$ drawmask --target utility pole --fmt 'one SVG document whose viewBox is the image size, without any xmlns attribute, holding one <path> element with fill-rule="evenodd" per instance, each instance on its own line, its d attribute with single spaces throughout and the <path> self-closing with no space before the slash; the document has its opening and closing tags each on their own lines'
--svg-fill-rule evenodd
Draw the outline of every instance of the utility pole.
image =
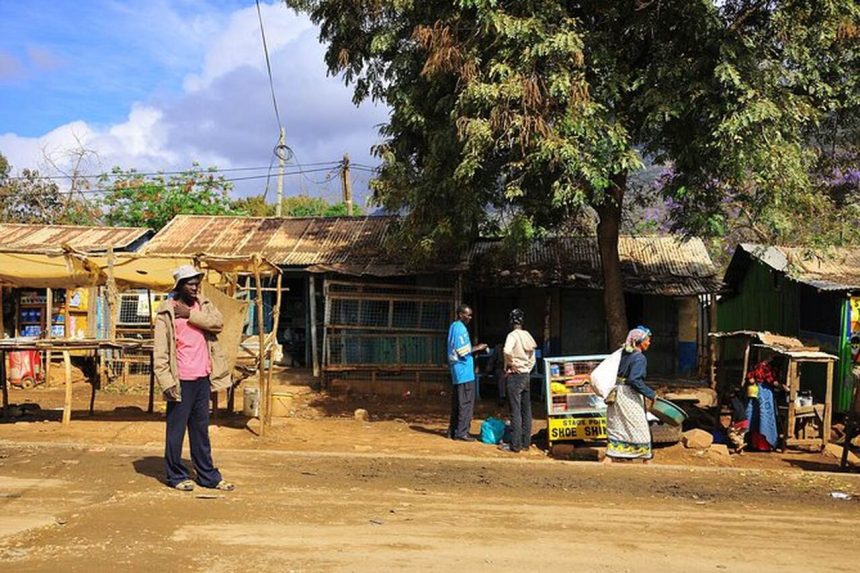
<svg viewBox="0 0 860 573">
<path fill-rule="evenodd" d="M 350 162 L 349 155 L 345 153 L 343 157 L 341 177 L 342 181 L 343 200 L 346 205 L 348 217 L 353 215 L 353 206 L 350 173 Z"/>
<path fill-rule="evenodd" d="M 285 141 L 285 131 L 283 127 L 280 127 L 279 138 L 277 147 L 278 165 L 277 194 L 277 200 L 275 214 L 278 218 L 282 216 L 283 186 L 284 181 L 285 153 L 286 148 Z"/>
</svg>

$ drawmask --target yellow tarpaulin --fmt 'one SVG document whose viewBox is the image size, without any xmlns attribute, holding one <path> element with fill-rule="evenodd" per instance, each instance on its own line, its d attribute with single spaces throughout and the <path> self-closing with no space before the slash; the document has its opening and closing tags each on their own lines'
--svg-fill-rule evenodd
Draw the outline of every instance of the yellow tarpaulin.
<svg viewBox="0 0 860 573">
<path fill-rule="evenodd" d="M 88 286 L 102 286 L 106 284 L 110 265 L 106 255 L 91 256 L 73 252 L 50 254 L 39 254 L 0 252 L 0 283 L 11 286 L 29 288 L 70 288 Z M 221 273 L 253 273 L 255 266 L 259 268 L 262 275 L 271 276 L 279 272 L 276 266 L 264 259 L 209 257 L 202 255 L 194 258 L 185 256 L 148 256 L 129 253 L 117 253 L 114 257 L 112 273 L 118 289 L 144 288 L 159 292 L 168 292 L 173 286 L 173 270 L 182 265 L 195 264 L 209 275 L 209 282 L 215 284 L 221 282 Z"/>
<path fill-rule="evenodd" d="M 106 277 L 100 268 L 85 257 L 73 253 L 57 254 L 38 254 L 1 252 L 0 257 L 0 283 L 11 286 L 33 288 L 67 288 L 103 285 Z"/>
</svg>

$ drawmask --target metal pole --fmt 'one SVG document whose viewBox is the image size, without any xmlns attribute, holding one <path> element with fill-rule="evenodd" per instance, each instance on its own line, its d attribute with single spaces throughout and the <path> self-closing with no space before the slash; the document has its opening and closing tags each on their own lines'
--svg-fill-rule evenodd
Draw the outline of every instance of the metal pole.
<svg viewBox="0 0 860 573">
<path fill-rule="evenodd" d="M 316 309 L 316 300 L 315 277 L 312 273 L 309 276 L 309 299 L 310 325 L 311 349 L 311 354 L 313 373 L 314 377 L 320 377 L 320 368 L 317 349 L 317 332 Z"/>
</svg>

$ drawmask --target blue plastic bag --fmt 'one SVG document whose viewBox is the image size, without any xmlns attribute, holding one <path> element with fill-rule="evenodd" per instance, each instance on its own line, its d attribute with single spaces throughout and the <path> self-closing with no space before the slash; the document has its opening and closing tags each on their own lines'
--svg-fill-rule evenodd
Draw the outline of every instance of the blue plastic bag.
<svg viewBox="0 0 860 573">
<path fill-rule="evenodd" d="M 480 438 L 483 443 L 490 444 L 499 444 L 501 441 L 505 431 L 505 423 L 499 419 L 491 416 L 485 420 L 481 425 L 480 434 Z"/>
</svg>

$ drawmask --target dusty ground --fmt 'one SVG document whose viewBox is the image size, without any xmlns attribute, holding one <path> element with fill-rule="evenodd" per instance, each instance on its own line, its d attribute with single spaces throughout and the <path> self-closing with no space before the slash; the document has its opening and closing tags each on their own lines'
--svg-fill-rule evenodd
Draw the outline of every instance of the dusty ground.
<svg viewBox="0 0 860 573">
<path fill-rule="evenodd" d="M 94 420 L 84 415 L 88 388 L 76 384 L 76 412 L 70 429 L 58 425 L 59 389 L 12 391 L 12 402 L 38 402 L 45 410 L 21 422 L 0 424 L 0 567 L 4 571 L 282 571 L 461 571 L 574 569 L 593 571 L 856 571 L 858 548 L 852 537 L 860 525 L 860 474 L 831 474 L 835 460 L 819 454 L 751 455 L 723 460 L 677 447 L 659 450 L 655 466 L 554 461 L 538 451 L 516 457 L 482 444 L 456 443 L 443 439 L 445 400 L 385 402 L 363 399 L 331 399 L 297 388 L 293 416 L 282 420 L 263 438 L 256 435 L 256 426 L 240 416 L 221 417 L 212 428 L 216 462 L 239 489 L 230 493 L 172 491 L 161 483 L 163 421 L 133 406 L 145 407 L 145 396 L 100 393 Z M 360 405 L 370 410 L 371 422 L 357 422 L 351 412 Z M 849 493 L 851 500 L 834 500 L 832 492 Z M 495 408 L 484 405 L 481 417 Z"/>
</svg>

